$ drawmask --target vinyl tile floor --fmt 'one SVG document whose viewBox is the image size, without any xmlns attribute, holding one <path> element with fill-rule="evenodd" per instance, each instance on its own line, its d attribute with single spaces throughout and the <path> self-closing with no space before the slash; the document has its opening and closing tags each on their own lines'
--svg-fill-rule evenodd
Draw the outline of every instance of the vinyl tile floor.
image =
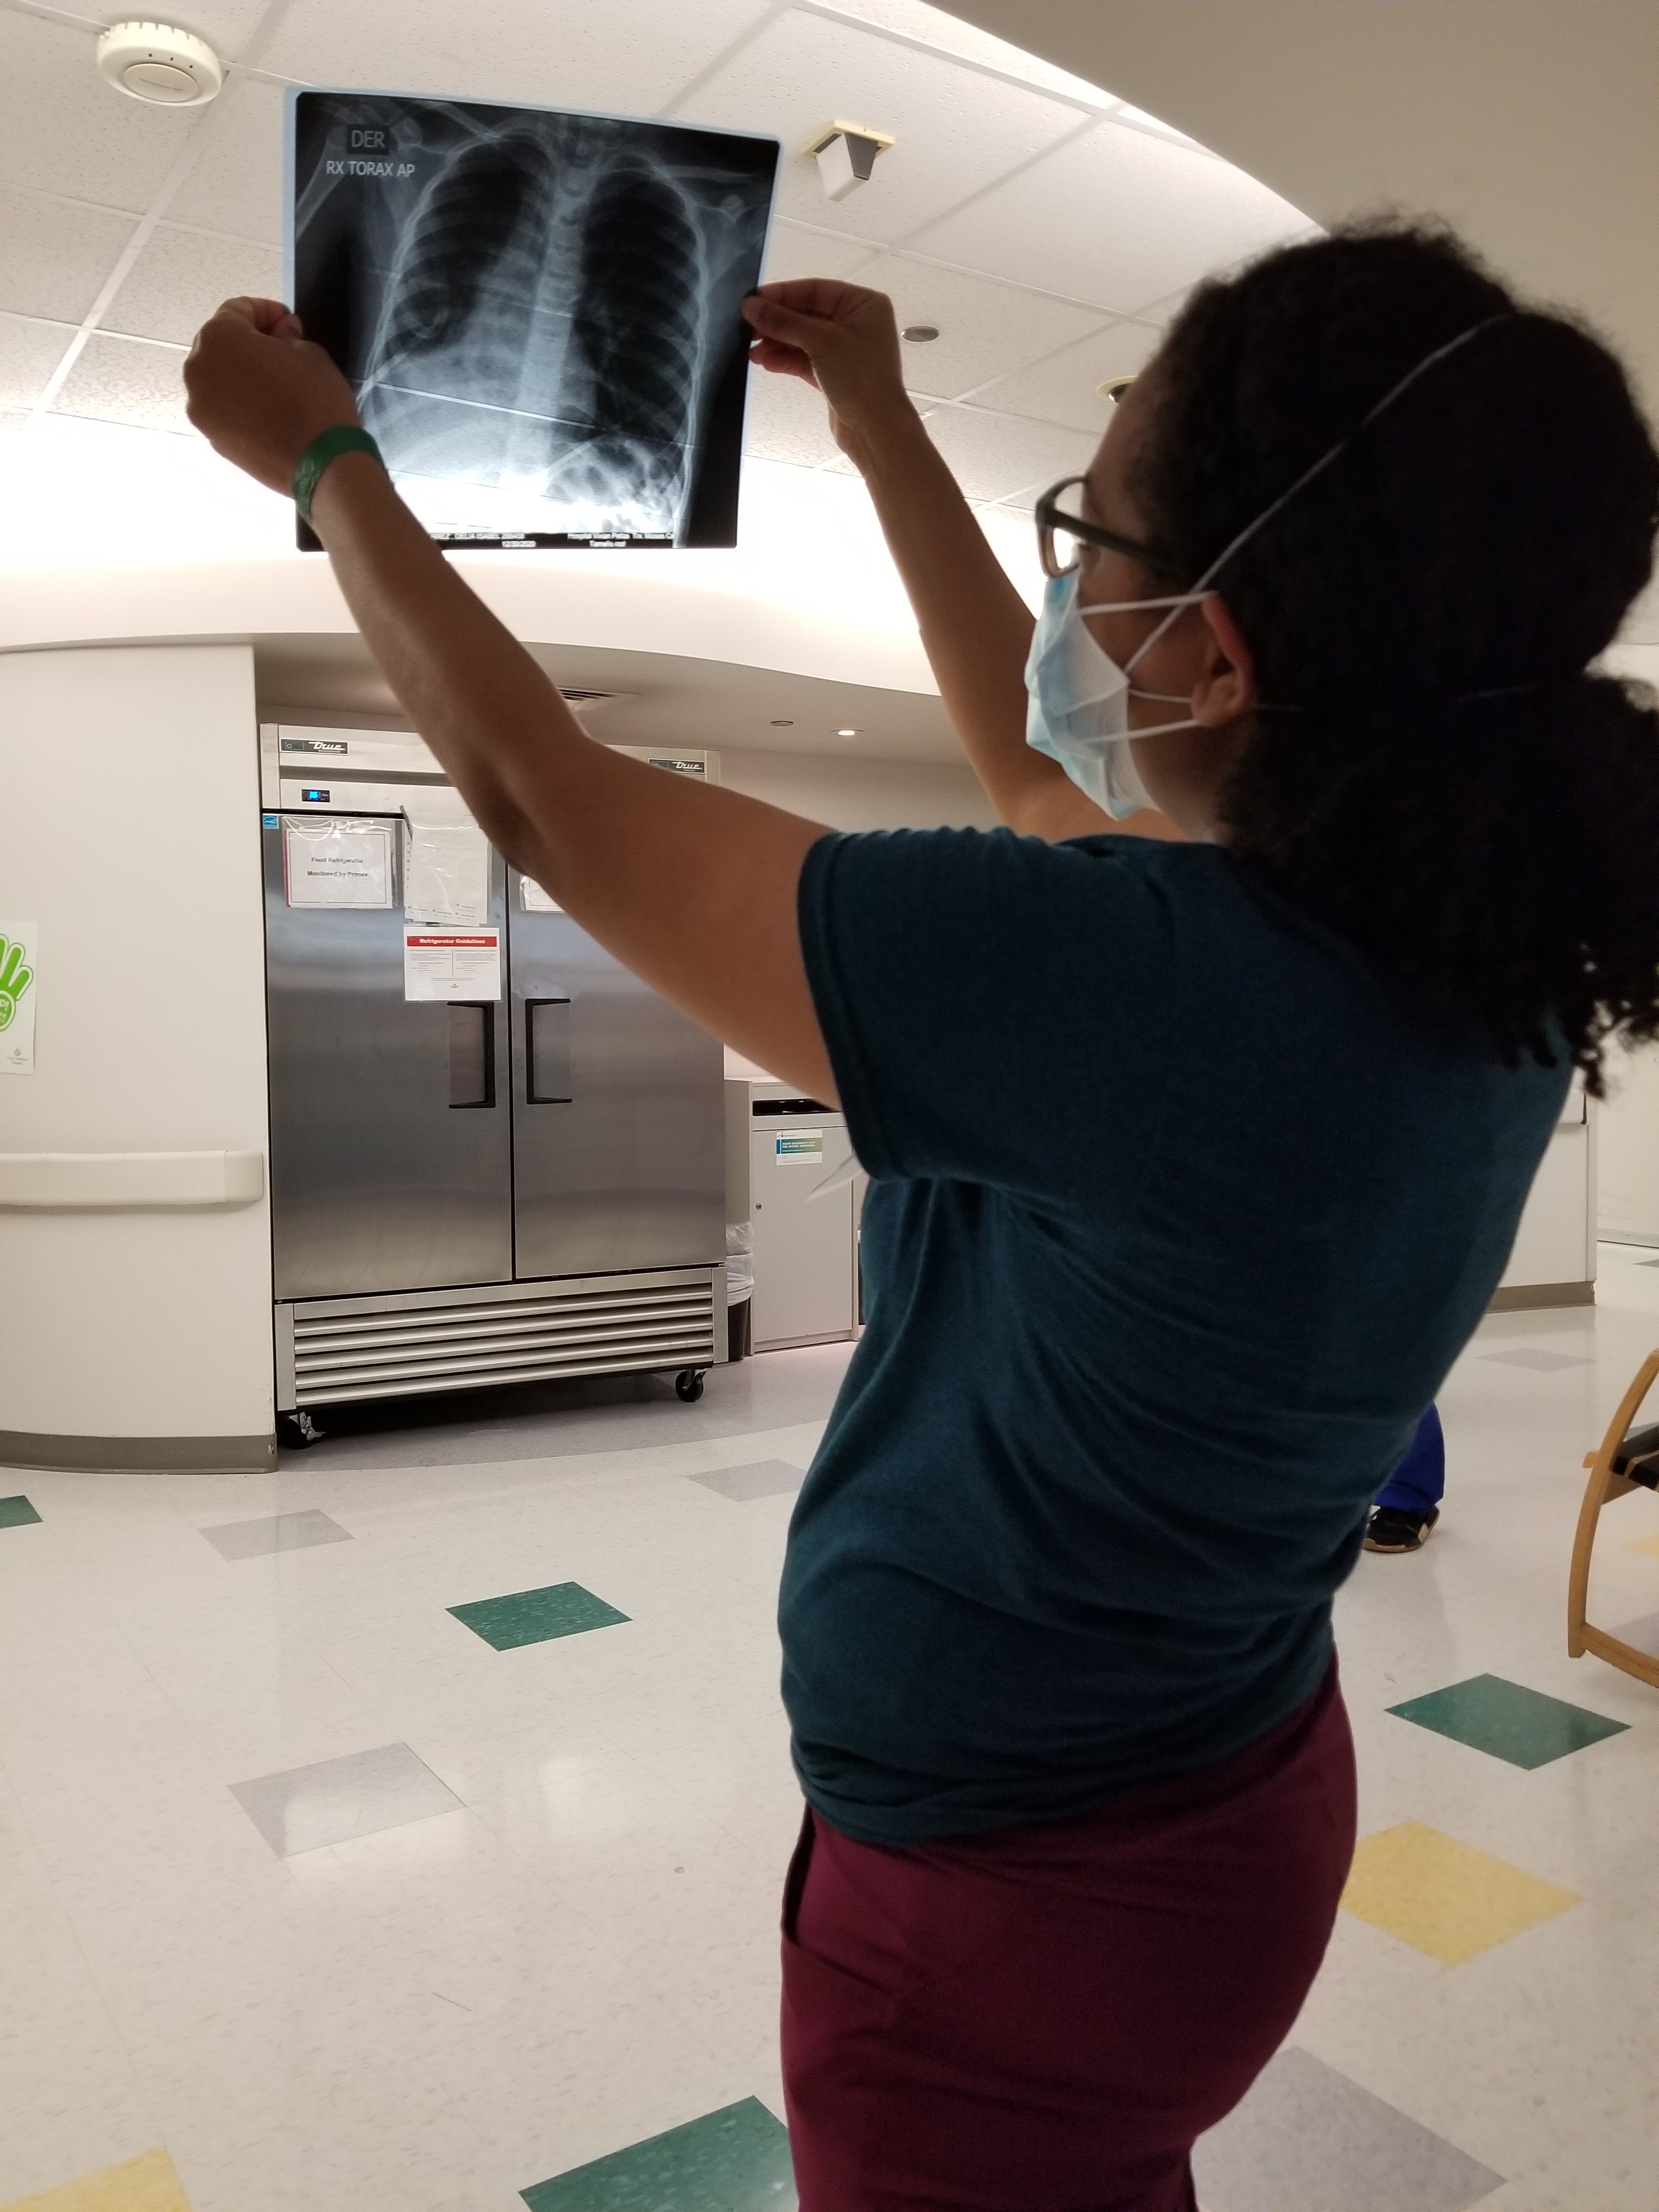
<svg viewBox="0 0 1659 2212">
<path fill-rule="evenodd" d="M 714 1370 L 696 1407 L 655 1382 L 578 1385 L 335 1415 L 324 1443 L 259 1478 L 7 1473 L 0 1528 L 0 2212 L 791 2212 L 776 2045 L 777 1893 L 799 1814 L 778 1696 L 774 1605 L 788 1518 L 845 1363 L 846 1347 L 816 1347 Z M 1364 1559 L 1339 1601 L 1339 1642 L 1362 1771 L 1361 1849 L 1325 1967 L 1283 2051 L 1195 2160 L 1205 2212 L 1650 2212 L 1659 2205 L 1659 1923 L 1651 1854 L 1659 1824 L 1659 1692 L 1564 1648 L 1564 1578 L 1589 1449 L 1659 1328 L 1659 1271 L 1644 1252 L 1604 1247 L 1599 1306 L 1487 1321 L 1442 1394 L 1451 1474 L 1443 1522 L 1420 1555 Z M 1597 1548 L 1592 1619 L 1659 1646 L 1659 1498 L 1642 1492 L 1609 1510 Z"/>
</svg>

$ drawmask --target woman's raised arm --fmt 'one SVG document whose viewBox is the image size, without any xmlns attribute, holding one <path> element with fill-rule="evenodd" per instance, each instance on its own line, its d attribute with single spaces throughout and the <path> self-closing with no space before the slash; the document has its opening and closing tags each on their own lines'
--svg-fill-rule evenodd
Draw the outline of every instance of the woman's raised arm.
<svg viewBox="0 0 1659 2212">
<path fill-rule="evenodd" d="M 547 677 L 439 553 L 371 454 L 349 451 L 328 465 L 311 510 L 355 620 L 396 696 L 493 842 L 633 971 L 713 1033 L 815 1097 L 833 1098 L 833 1082 L 802 959 L 794 902 L 801 865 L 823 827 L 739 795 L 662 773 L 598 744 L 579 726 Z M 297 320 L 277 302 L 230 301 L 200 331 L 185 368 L 191 418 L 219 452 L 273 489 L 287 492 L 298 461 L 320 431 L 357 420 L 350 390 L 322 349 L 303 340 Z"/>
<path fill-rule="evenodd" d="M 1162 817 L 1146 813 L 1115 822 L 1073 784 L 1057 763 L 1026 746 L 1024 667 L 1034 627 L 1031 615 L 994 553 L 905 390 L 892 302 L 883 294 L 829 278 L 768 284 L 744 302 L 744 315 L 757 335 L 751 356 L 761 368 L 803 378 L 824 393 L 837 442 L 865 477 L 954 728 L 1001 821 L 1018 830 L 1054 840 L 1109 831 L 1154 836 L 1172 834 Z"/>
</svg>

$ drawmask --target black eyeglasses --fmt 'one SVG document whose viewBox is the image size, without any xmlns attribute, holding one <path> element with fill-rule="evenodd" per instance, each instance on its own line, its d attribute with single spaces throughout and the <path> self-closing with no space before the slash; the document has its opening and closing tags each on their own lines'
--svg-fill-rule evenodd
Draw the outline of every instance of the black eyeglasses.
<svg viewBox="0 0 1659 2212">
<path fill-rule="evenodd" d="M 1040 559 L 1044 572 L 1050 579 L 1063 576 L 1079 568 L 1085 545 L 1115 551 L 1157 570 L 1164 566 L 1155 549 L 1118 534 L 1065 510 L 1060 504 L 1062 495 L 1086 482 L 1081 475 L 1060 480 L 1037 500 L 1035 514 Z"/>
</svg>

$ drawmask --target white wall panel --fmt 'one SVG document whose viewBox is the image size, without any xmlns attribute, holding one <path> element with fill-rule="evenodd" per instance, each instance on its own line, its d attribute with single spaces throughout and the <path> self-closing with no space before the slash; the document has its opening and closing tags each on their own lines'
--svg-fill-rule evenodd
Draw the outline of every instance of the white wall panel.
<svg viewBox="0 0 1659 2212">
<path fill-rule="evenodd" d="M 0 659 L 0 909 L 40 925 L 35 1075 L 0 1078 L 0 1152 L 79 1153 L 266 1150 L 267 1131 L 259 825 L 252 649 L 242 645 L 25 653 Z M 0 1372 L 0 1430 L 76 1437 L 237 1437 L 268 1435 L 273 1426 L 269 1219 L 264 1201 L 228 1210 L 0 1213 L 0 1302 L 7 1338 Z"/>
</svg>

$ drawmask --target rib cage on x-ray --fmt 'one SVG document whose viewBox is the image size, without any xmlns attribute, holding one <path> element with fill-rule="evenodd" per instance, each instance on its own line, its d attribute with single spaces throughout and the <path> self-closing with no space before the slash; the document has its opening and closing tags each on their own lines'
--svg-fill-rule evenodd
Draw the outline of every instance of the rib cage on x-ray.
<svg viewBox="0 0 1659 2212">
<path fill-rule="evenodd" d="M 301 95 L 337 104 L 332 138 L 384 135 L 389 155 L 357 167 L 410 169 L 409 179 L 333 173 L 312 131 L 313 174 L 297 184 L 296 276 L 302 291 L 307 233 L 332 241 L 339 269 L 339 194 L 353 192 L 358 238 L 349 262 L 357 289 L 378 295 L 360 304 L 349 365 L 364 418 L 399 475 L 507 491 L 556 517 L 564 535 L 685 543 L 700 471 L 734 392 L 731 368 L 744 349 L 738 303 L 757 278 L 771 185 L 771 143 L 609 118 L 371 96 Z M 726 423 L 728 465 L 735 468 L 736 441 Z"/>
</svg>

